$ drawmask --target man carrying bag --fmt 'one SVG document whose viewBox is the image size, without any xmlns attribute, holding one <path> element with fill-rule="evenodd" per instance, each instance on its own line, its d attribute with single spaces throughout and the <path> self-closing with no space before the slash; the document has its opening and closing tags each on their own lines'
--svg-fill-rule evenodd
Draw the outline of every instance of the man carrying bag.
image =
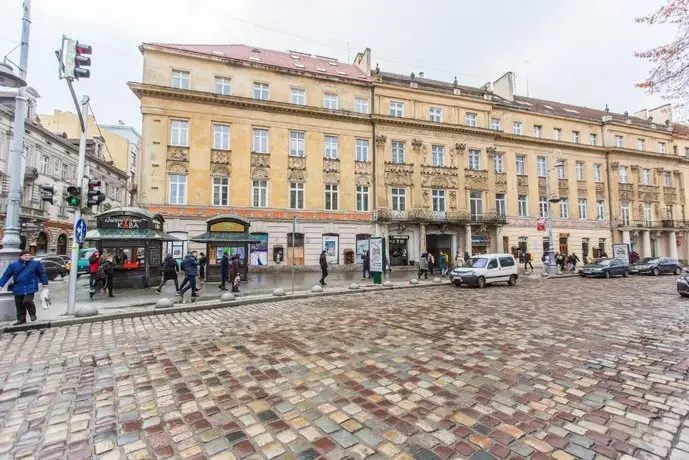
<svg viewBox="0 0 689 460">
<path fill-rule="evenodd" d="M 48 283 L 47 274 L 44 268 L 40 262 L 32 259 L 32 254 L 25 250 L 20 252 L 20 259 L 10 264 L 0 279 L 0 291 L 12 277 L 12 283 L 11 289 L 14 295 L 17 315 L 17 321 L 12 325 L 20 325 L 26 323 L 26 315 L 28 310 L 31 321 L 36 321 L 36 307 L 34 303 L 34 295 L 39 289 L 39 279 L 42 287 L 47 287 Z"/>
</svg>

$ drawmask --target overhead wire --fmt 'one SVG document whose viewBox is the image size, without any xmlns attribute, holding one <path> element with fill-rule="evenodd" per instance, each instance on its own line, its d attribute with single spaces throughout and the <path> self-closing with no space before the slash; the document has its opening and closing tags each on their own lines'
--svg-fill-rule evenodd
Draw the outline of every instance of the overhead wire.
<svg viewBox="0 0 689 460">
<path fill-rule="evenodd" d="M 109 157 L 111 162 L 114 164 L 114 159 L 109 149 L 107 142 L 99 124 L 91 103 L 90 99 L 89 98 L 88 107 L 89 105 L 89 110 L 91 114 L 94 118 L 94 123 L 98 130 L 100 135 L 103 139 L 103 143 L 105 147 L 107 153 Z"/>
</svg>

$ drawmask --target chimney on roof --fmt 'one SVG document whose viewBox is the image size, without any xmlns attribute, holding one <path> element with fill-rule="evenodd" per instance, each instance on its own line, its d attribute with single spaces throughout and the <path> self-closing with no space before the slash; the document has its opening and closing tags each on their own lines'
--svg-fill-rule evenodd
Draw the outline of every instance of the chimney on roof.
<svg viewBox="0 0 689 460">
<path fill-rule="evenodd" d="M 649 116 L 655 118 L 659 120 L 668 120 L 672 122 L 672 104 L 667 104 L 648 110 Z"/>
<path fill-rule="evenodd" d="M 356 56 L 353 63 L 364 75 L 368 76 L 371 71 L 371 52 L 370 48 L 366 48 L 363 52 L 359 52 Z"/>
<path fill-rule="evenodd" d="M 634 117 L 640 118 L 644 120 L 648 120 L 649 116 L 649 112 L 647 109 L 643 109 L 639 111 L 634 113 L 633 114 Z"/>
<path fill-rule="evenodd" d="M 493 91 L 497 95 L 509 101 L 513 101 L 515 93 L 515 75 L 513 72 L 509 71 L 491 84 L 492 88 L 487 87 L 483 88 L 489 91 Z"/>
</svg>

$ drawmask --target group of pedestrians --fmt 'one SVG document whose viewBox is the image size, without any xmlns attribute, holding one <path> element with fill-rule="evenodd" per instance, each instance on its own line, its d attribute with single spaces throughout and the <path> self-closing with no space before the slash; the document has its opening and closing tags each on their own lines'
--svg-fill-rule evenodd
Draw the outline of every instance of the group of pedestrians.
<svg viewBox="0 0 689 460">
<path fill-rule="evenodd" d="M 428 274 L 433 275 L 434 273 L 434 268 L 436 260 L 433 254 L 427 250 L 421 254 L 419 261 L 419 268 L 417 277 L 420 279 L 422 276 L 426 279 L 428 279 Z M 450 259 L 447 253 L 440 251 L 437 262 L 440 276 L 444 277 L 450 272 Z M 465 253 L 464 257 L 457 251 L 454 261 L 454 266 L 457 267 L 464 265 L 464 259 L 469 260 L 469 254 Z"/>
<path fill-rule="evenodd" d="M 575 253 L 567 254 L 556 252 L 553 255 L 554 261 L 554 265 L 557 266 L 560 273 L 564 273 L 568 271 L 572 272 L 576 270 L 576 266 L 580 261 L 579 257 Z M 547 252 L 542 255 L 541 261 L 543 262 L 544 268 L 550 264 L 550 256 Z M 528 252 L 524 255 L 530 257 L 530 254 Z M 528 265 L 531 265 L 531 269 L 533 272 L 533 266 L 529 263 Z M 525 262 L 525 270 L 527 265 L 526 263 Z"/>
<path fill-rule="evenodd" d="M 155 293 L 161 294 L 163 286 L 170 280 L 173 280 L 177 294 L 183 298 L 185 293 L 191 289 L 191 298 L 198 297 L 198 293 L 201 289 L 197 282 L 197 276 L 200 280 L 205 281 L 208 262 L 207 256 L 203 253 L 198 254 L 197 251 L 189 251 L 180 264 L 177 261 L 171 254 L 167 254 L 163 263 L 163 278 Z M 230 281 L 232 288 L 232 292 L 239 292 L 239 287 L 241 279 L 240 268 L 240 256 L 236 253 L 230 260 L 229 251 L 225 251 L 220 262 L 221 281 L 218 287 L 223 291 L 227 290 L 226 285 Z M 181 285 L 178 284 L 178 274 L 181 272 L 185 275 Z"/>
<path fill-rule="evenodd" d="M 89 267 L 89 296 L 92 300 L 94 296 L 97 292 L 107 293 L 108 297 L 114 297 L 113 292 L 113 255 L 109 252 L 102 254 L 95 250 L 88 259 Z"/>
</svg>

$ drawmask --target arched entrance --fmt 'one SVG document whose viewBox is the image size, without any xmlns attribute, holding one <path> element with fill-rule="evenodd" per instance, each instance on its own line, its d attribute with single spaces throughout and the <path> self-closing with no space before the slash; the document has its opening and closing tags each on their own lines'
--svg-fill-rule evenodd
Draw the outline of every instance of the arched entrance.
<svg viewBox="0 0 689 460">
<path fill-rule="evenodd" d="M 57 243 L 57 254 L 62 255 L 66 255 L 67 253 L 67 238 L 65 234 L 61 234 L 58 236 Z"/>
<path fill-rule="evenodd" d="M 45 253 L 47 253 L 48 245 L 48 238 L 45 232 L 39 232 L 37 236 L 36 243 L 36 253 L 40 254 Z"/>
</svg>

